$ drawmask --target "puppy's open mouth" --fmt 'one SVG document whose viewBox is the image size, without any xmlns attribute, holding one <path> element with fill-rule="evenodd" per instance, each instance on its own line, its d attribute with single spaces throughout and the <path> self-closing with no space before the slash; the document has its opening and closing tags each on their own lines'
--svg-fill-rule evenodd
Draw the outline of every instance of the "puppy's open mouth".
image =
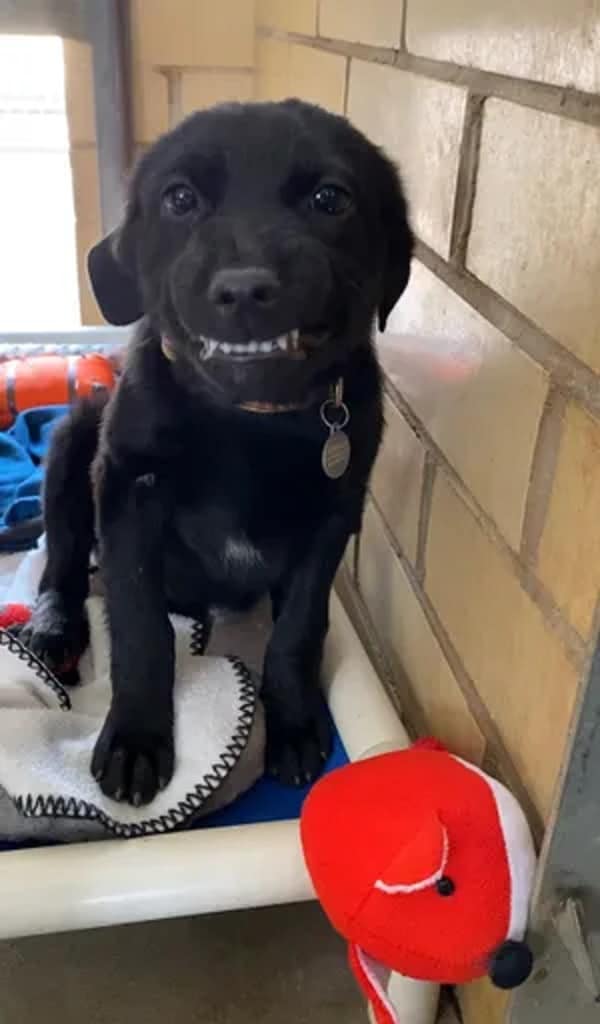
<svg viewBox="0 0 600 1024">
<path fill-rule="evenodd" d="M 227 342 L 200 336 L 200 340 L 203 346 L 200 355 L 203 361 L 214 359 L 219 359 L 239 361 L 251 361 L 266 360 L 277 358 L 305 359 L 313 349 L 322 343 L 326 337 L 324 331 L 306 333 L 296 329 L 272 338 L 263 340 L 252 340 L 242 343 Z"/>
<path fill-rule="evenodd" d="M 215 358 L 225 358 L 229 360 L 250 360 L 267 359 L 279 356 L 289 356 L 296 357 L 304 355 L 300 343 L 300 333 L 297 329 L 267 340 L 253 340 L 243 343 L 231 343 L 200 336 L 203 347 L 200 357 L 204 360 Z"/>
</svg>

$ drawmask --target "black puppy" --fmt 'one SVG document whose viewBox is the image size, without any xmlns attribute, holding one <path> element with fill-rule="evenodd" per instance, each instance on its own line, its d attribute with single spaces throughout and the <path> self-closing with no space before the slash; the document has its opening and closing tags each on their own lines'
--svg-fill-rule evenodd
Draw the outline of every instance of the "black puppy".
<svg viewBox="0 0 600 1024">
<path fill-rule="evenodd" d="M 45 502 L 48 560 L 27 640 L 36 652 L 57 666 L 77 657 L 87 640 L 84 612 L 90 553 L 96 542 L 105 583 L 112 650 L 113 701 L 93 758 L 92 770 L 106 795 L 140 804 L 151 800 L 173 773 L 173 635 L 167 612 L 175 611 L 208 621 L 214 607 L 242 609 L 270 593 L 275 624 L 265 659 L 263 695 L 267 713 L 269 769 L 288 784 L 314 778 L 330 748 L 330 730 L 319 690 L 319 669 L 327 626 L 330 587 L 350 535 L 359 530 L 366 488 L 382 431 L 380 378 L 371 338 L 376 314 L 381 325 L 407 284 L 412 244 L 401 187 L 390 161 L 344 120 L 296 100 L 277 104 L 227 105 L 193 115 L 152 147 L 134 173 L 124 224 L 90 253 L 90 276 L 106 319 L 120 325 L 143 317 L 120 384 L 103 411 L 100 403 L 79 407 L 57 433 L 48 466 Z"/>
</svg>

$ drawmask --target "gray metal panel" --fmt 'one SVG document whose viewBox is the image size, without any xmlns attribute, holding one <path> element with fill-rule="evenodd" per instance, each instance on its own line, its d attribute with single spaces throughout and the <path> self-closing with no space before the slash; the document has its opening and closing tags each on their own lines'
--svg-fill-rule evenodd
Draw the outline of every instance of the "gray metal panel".
<svg viewBox="0 0 600 1024">
<path fill-rule="evenodd" d="M 86 39 L 86 30 L 84 22 L 84 0 L 0 0 L 0 34 L 19 34 L 54 35 L 82 39 Z"/>
<path fill-rule="evenodd" d="M 4 331 L 0 330 L 0 345 L 21 345 L 25 344 L 46 345 L 100 345 L 110 343 L 126 343 L 133 333 L 135 327 L 120 327 L 99 326 L 97 327 L 86 327 L 61 331 Z"/>
<path fill-rule="evenodd" d="M 118 0 L 86 0 L 85 9 L 87 34 L 93 46 L 94 89 L 99 170 L 102 225 L 105 233 L 113 229 L 120 221 L 125 199 L 125 184 L 130 154 L 128 106 L 125 83 L 124 38 L 124 27 Z"/>
<path fill-rule="evenodd" d="M 600 643 L 596 648 L 586 689 L 583 695 L 558 811 L 543 857 L 543 869 L 538 890 L 532 933 L 532 943 L 537 954 L 536 967 L 530 981 L 515 993 L 512 1005 L 511 1024 L 600 1024 L 600 1006 L 589 984 L 590 974 L 600 980 Z M 554 924 L 567 898 L 577 901 L 581 911 L 582 942 L 575 929 L 566 930 L 566 940 L 571 946 L 571 954 Z M 579 962 L 579 973 L 574 963 Z"/>
</svg>

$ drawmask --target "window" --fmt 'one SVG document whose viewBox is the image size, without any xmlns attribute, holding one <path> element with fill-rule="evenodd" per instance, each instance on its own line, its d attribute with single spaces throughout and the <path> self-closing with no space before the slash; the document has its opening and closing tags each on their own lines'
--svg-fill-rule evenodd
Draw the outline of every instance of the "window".
<svg viewBox="0 0 600 1024">
<path fill-rule="evenodd" d="M 2 330 L 52 330 L 81 326 L 73 193 L 66 110 L 63 42 L 58 37 L 9 35 L 0 37 L 0 223 L 2 227 L 2 244 L 0 248 L 0 326 Z"/>
</svg>

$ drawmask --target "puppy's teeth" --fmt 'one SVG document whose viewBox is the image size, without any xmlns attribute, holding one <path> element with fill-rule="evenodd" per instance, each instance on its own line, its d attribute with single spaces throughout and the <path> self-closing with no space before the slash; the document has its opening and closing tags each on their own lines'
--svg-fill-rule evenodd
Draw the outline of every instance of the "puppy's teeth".
<svg viewBox="0 0 600 1024">
<path fill-rule="evenodd" d="M 280 350 L 286 351 L 288 346 L 288 339 L 286 335 L 282 335 L 276 339 L 276 343 Z"/>
<path fill-rule="evenodd" d="M 249 343 L 247 347 L 248 352 L 251 353 L 256 353 L 259 351 L 259 347 L 260 347 L 258 342 L 252 341 L 254 342 Z"/>
<path fill-rule="evenodd" d="M 295 331 L 291 332 L 289 336 L 289 342 L 291 346 L 292 350 L 296 351 L 298 349 L 299 341 L 299 333 L 296 329 Z"/>
<path fill-rule="evenodd" d="M 232 346 L 228 343 L 221 343 L 219 346 L 220 350 L 226 355 L 231 354 L 232 350 Z"/>
<path fill-rule="evenodd" d="M 266 341 L 268 342 L 264 342 L 260 343 L 259 347 L 261 352 L 266 353 L 270 353 L 272 350 L 272 346 L 271 342 Z"/>
<path fill-rule="evenodd" d="M 213 340 L 206 339 L 205 343 L 206 349 L 206 353 L 205 358 L 211 358 L 214 354 L 217 348 L 217 342 Z"/>
</svg>

